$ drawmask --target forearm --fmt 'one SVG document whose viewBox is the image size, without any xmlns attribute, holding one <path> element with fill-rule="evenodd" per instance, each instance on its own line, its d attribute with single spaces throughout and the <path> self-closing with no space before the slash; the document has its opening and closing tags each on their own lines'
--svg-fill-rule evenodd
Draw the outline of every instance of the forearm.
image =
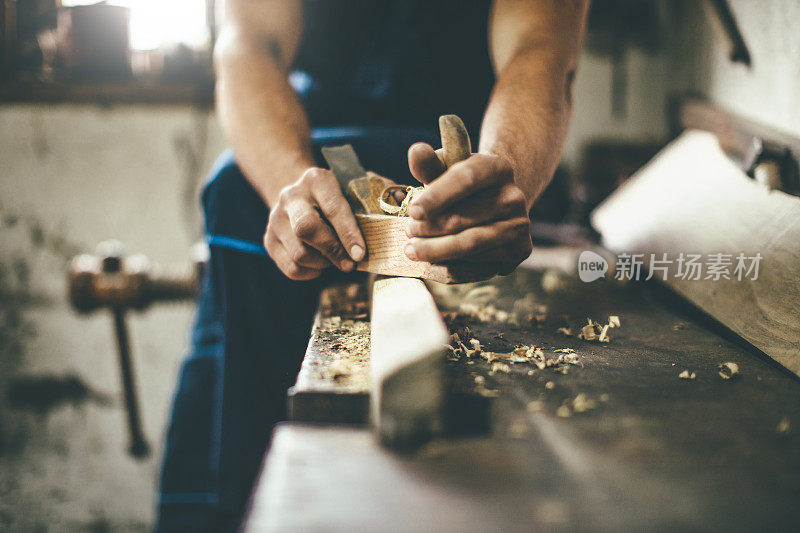
<svg viewBox="0 0 800 533">
<path fill-rule="evenodd" d="M 529 208 L 550 181 L 560 159 L 572 108 L 572 84 L 577 67 L 584 31 L 588 4 L 587 0 L 561 0 L 554 2 L 539 0 L 496 0 L 490 25 L 490 40 L 497 81 L 484 117 L 479 150 L 506 158 L 513 168 L 516 184 L 525 192 Z"/>
<path fill-rule="evenodd" d="M 217 58 L 217 107 L 224 131 L 235 152 L 238 163 L 244 174 L 268 205 L 274 206 L 282 189 L 298 180 L 305 170 L 314 164 L 310 146 L 310 131 L 306 115 L 283 70 L 269 52 L 256 46 L 242 42 L 235 35 L 221 38 Z"/>
<path fill-rule="evenodd" d="M 571 113 L 571 82 L 574 72 L 559 66 L 560 61 L 545 50 L 533 49 L 520 54 L 510 61 L 498 79 L 484 118 L 480 140 L 480 152 L 498 155 L 506 158 L 512 166 L 517 184 L 525 193 L 529 208 L 551 180 L 560 159 Z"/>
</svg>

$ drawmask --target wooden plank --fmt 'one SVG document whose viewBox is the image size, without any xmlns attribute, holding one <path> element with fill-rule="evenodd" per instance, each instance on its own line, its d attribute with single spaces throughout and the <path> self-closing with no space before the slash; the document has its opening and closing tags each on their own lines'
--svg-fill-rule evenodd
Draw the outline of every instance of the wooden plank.
<svg viewBox="0 0 800 533">
<path fill-rule="evenodd" d="M 288 419 L 297 422 L 334 423 L 365 425 L 369 420 L 369 329 L 367 292 L 364 282 L 333 285 L 323 290 L 308 347 L 295 385 L 288 390 Z"/>
<path fill-rule="evenodd" d="M 800 376 L 800 211 L 800 198 L 762 187 L 747 177 L 725 154 L 713 134 L 697 131 L 686 131 L 593 212 L 592 223 L 603 236 L 603 243 L 614 252 L 643 253 L 667 254 L 668 259 L 676 260 L 679 254 L 732 254 L 731 275 L 739 253 L 749 257 L 762 254 L 757 279 L 704 279 L 683 279 L 677 276 L 677 264 L 670 265 L 666 282 L 669 286 L 743 338 Z"/>
<path fill-rule="evenodd" d="M 371 317 L 371 357 L 372 417 L 382 442 L 394 447 L 407 448 L 423 442 L 440 431 L 442 422 L 441 417 L 445 399 L 445 348 L 449 338 L 448 331 L 429 291 L 420 279 L 389 277 L 377 279 L 373 286 Z"/>
<path fill-rule="evenodd" d="M 356 265 L 359 270 L 379 274 L 406 277 L 417 277 L 441 283 L 462 283 L 487 279 L 496 274 L 491 268 L 473 263 L 459 262 L 452 262 L 445 264 L 433 264 L 422 261 L 413 261 L 406 256 L 404 251 L 409 239 L 405 231 L 410 218 L 387 215 L 373 214 L 355 214 L 356 218 L 366 243 L 367 257 Z"/>
<path fill-rule="evenodd" d="M 408 275 L 409 271 L 399 269 L 404 265 L 415 273 L 437 276 L 444 282 L 452 279 L 448 271 L 431 271 L 432 265 L 418 264 L 406 259 L 404 254 L 407 218 L 372 214 L 373 218 L 360 218 L 367 243 L 368 262 L 383 259 L 385 264 L 392 265 L 393 276 L 376 280 L 372 287 L 371 336 L 372 417 L 381 442 L 397 448 L 410 448 L 421 443 L 443 430 L 443 414 L 446 408 L 445 355 L 449 334 L 431 294 L 421 279 L 399 276 Z M 448 167 L 470 156 L 471 149 L 468 134 L 460 118 L 453 114 L 438 118 L 445 160 Z"/>
</svg>

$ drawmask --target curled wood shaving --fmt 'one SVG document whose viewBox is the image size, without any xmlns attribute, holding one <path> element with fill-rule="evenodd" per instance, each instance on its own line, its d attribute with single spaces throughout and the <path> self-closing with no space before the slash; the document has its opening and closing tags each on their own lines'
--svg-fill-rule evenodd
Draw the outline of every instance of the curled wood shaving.
<svg viewBox="0 0 800 533">
<path fill-rule="evenodd" d="M 738 376 L 739 372 L 739 367 L 737 363 L 731 362 L 726 362 L 718 365 L 718 373 L 723 380 L 729 380 L 733 378 Z"/>
<path fill-rule="evenodd" d="M 693 380 L 697 377 L 695 372 L 691 372 L 691 373 L 687 370 L 683 370 L 678 376 L 680 379 L 684 379 Z"/>
<path fill-rule="evenodd" d="M 379 205 L 386 214 L 404 217 L 408 216 L 408 209 L 415 195 L 422 191 L 423 187 L 404 187 L 403 186 L 392 186 L 386 187 L 379 198 Z M 404 190 L 406 195 L 400 205 L 393 205 L 387 202 L 386 200 L 390 195 L 399 190 Z"/>
<path fill-rule="evenodd" d="M 594 322 L 591 318 L 587 318 L 587 325 L 583 326 L 579 335 L 580 339 L 588 341 L 607 342 L 611 341 L 608 333 L 609 329 L 621 326 L 620 320 L 618 316 L 614 315 L 608 317 L 608 322 L 604 325 Z"/>
</svg>

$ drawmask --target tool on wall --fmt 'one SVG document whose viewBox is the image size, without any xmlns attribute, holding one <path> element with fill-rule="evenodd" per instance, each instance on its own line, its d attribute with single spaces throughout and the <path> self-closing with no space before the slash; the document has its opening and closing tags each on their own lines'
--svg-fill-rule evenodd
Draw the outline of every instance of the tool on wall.
<svg viewBox="0 0 800 533">
<path fill-rule="evenodd" d="M 68 272 L 69 301 L 76 311 L 87 314 L 99 309 L 109 309 L 113 317 L 129 433 L 129 453 L 136 458 L 146 457 L 150 450 L 142 428 L 125 314 L 128 309 L 142 311 L 154 303 L 194 299 L 197 295 L 207 259 L 207 250 L 203 244 L 193 248 L 194 271 L 188 275 L 170 276 L 157 272 L 149 260 L 140 254 L 125 258 L 122 245 L 117 241 L 107 241 L 98 245 L 95 255 L 79 255 L 71 261 Z"/>
<path fill-rule="evenodd" d="M 763 186 L 771 190 L 778 190 L 794 196 L 800 196 L 800 141 L 795 137 L 767 126 L 738 116 L 707 101 L 697 98 L 686 98 L 673 111 L 673 130 L 694 129 L 709 131 L 715 134 L 722 149 L 747 175 Z"/>
<path fill-rule="evenodd" d="M 741 63 L 747 66 L 751 66 L 751 56 L 748 48 L 745 42 L 733 13 L 727 0 L 706 0 L 704 4 L 707 14 L 716 30 L 720 33 L 727 42 L 729 50 L 729 58 L 731 62 L 736 62 Z"/>
</svg>

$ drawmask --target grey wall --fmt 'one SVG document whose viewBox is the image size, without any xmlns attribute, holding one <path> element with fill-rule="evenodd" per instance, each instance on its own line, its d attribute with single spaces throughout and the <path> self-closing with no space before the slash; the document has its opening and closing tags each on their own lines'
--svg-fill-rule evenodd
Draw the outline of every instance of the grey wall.
<svg viewBox="0 0 800 533">
<path fill-rule="evenodd" d="M 668 50 L 669 72 L 666 78 L 672 90 L 693 89 L 709 96 L 715 101 L 739 114 L 800 136 L 800 17 L 800 0 L 731 0 L 730 4 L 752 56 L 751 67 L 729 62 L 727 55 L 727 48 L 707 22 L 700 2 L 682 1 L 672 12 L 671 45 Z"/>
<path fill-rule="evenodd" d="M 141 464 L 128 457 L 116 352 L 110 318 L 102 313 L 86 317 L 75 316 L 66 303 L 65 264 L 74 253 L 92 250 L 97 242 L 111 237 L 123 241 L 131 252 L 144 253 L 167 269 L 188 267 L 188 249 L 200 234 L 196 203 L 198 179 L 221 149 L 224 141 L 207 113 L 185 108 L 155 108 L 133 107 L 104 109 L 94 106 L 0 106 L 0 351 L 0 530 L 31 530 L 38 524 L 59 524 L 67 530 L 77 530 L 92 525 L 145 530 L 151 519 L 160 447 L 180 356 L 186 347 L 187 330 L 192 313 L 191 305 L 169 305 L 131 316 L 129 322 L 146 434 L 157 452 Z M 12 404 L 8 394 L 41 377 L 59 377 L 64 396 L 44 406 Z M 84 394 L 68 387 L 72 375 L 92 393 Z"/>
</svg>

